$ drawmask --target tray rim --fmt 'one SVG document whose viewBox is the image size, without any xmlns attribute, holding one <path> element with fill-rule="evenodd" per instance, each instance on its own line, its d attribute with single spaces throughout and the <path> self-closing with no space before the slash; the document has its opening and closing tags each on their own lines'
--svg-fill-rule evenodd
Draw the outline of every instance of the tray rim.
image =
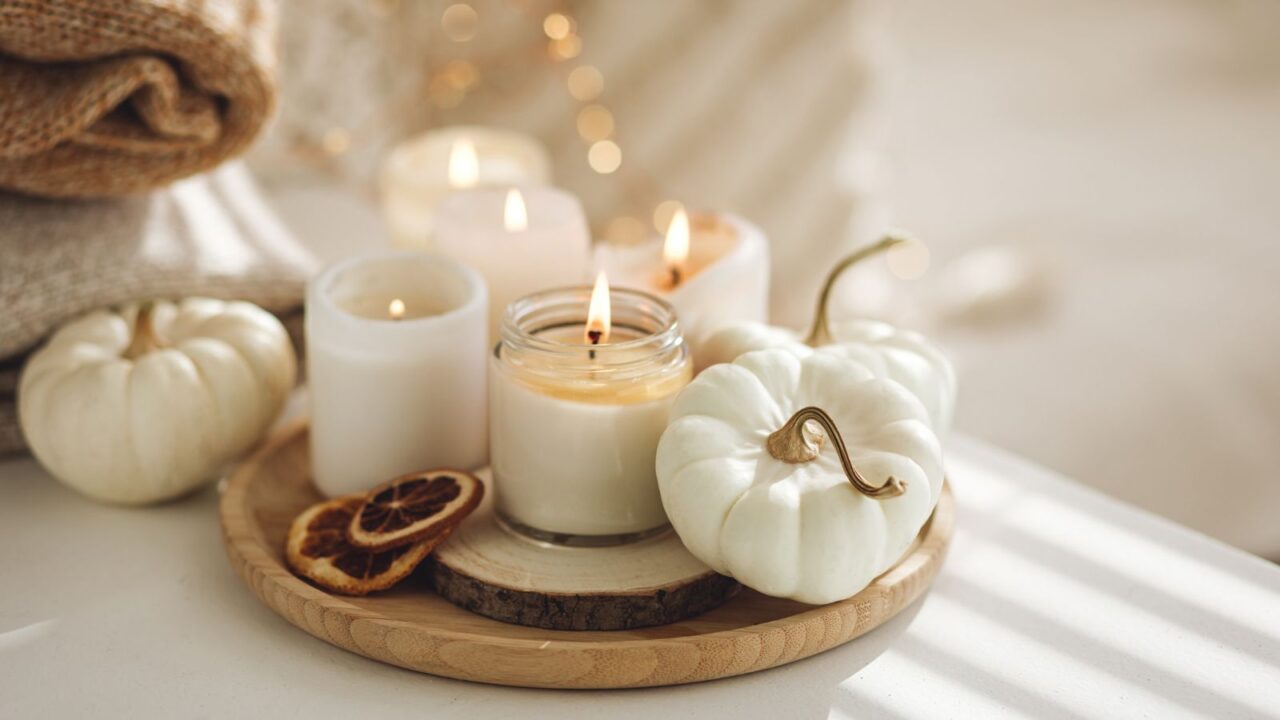
<svg viewBox="0 0 1280 720">
<path fill-rule="evenodd" d="M 343 596 L 329 593 L 297 577 L 266 549 L 269 544 L 257 525 L 239 511 L 247 501 L 248 487 L 260 465 L 310 427 L 306 417 L 289 422 L 272 434 L 234 468 L 219 499 L 219 520 L 224 546 L 233 568 L 264 605 L 301 630 L 332 645 L 370 659 L 427 674 L 464 680 L 511 686 L 574 689 L 597 689 L 686 684 L 752 673 L 804 659 L 849 642 L 879 626 L 906 608 L 928 589 L 944 561 L 954 529 L 954 500 L 949 477 L 946 481 L 935 509 L 919 533 L 919 541 L 905 556 L 852 597 L 829 604 L 813 606 L 786 617 L 745 626 L 671 638 L 598 640 L 512 638 L 400 620 L 353 605 Z M 352 641 L 351 648 L 301 625 L 268 598 L 268 591 L 278 591 L 332 607 L 336 603 L 346 615 L 395 631 L 408 631 L 444 641 L 464 641 L 508 649 L 536 650 L 552 641 L 558 649 L 598 652 L 603 648 L 622 650 L 659 647 L 682 648 L 693 643 L 730 642 L 743 637 L 791 627 L 840 614 L 842 610 L 855 612 L 858 604 L 916 580 L 921 581 L 886 614 L 864 627 L 857 627 L 847 638 L 820 643 L 818 647 L 784 658 L 780 656 L 756 667 L 663 683 L 576 685 L 543 685 L 475 677 L 421 669 L 369 654 Z M 548 633 L 572 634 L 578 631 L 544 630 Z M 901 573 L 886 586 L 881 581 Z M 726 605 L 740 599 L 735 596 Z"/>
</svg>

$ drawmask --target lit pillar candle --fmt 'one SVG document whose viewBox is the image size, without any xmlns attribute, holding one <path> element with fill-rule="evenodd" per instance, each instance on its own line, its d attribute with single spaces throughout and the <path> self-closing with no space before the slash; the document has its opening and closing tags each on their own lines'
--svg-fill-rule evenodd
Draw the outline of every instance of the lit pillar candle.
<svg viewBox="0 0 1280 720">
<path fill-rule="evenodd" d="M 766 322 L 769 290 L 769 259 L 766 238 L 760 229 L 736 216 L 724 213 L 688 215 L 681 209 L 674 214 L 665 239 L 634 246 L 601 245 L 596 252 L 596 266 L 605 270 L 618 286 L 633 287 L 664 297 L 676 308 L 681 326 L 695 357 L 701 340 L 718 326 L 735 321 Z"/>
<path fill-rule="evenodd" d="M 550 186 L 479 190 L 455 193 L 441 203 L 437 215 L 436 250 L 478 270 L 485 278 L 489 293 L 490 310 L 489 327 L 491 343 L 496 341 L 502 316 L 511 301 L 539 290 L 583 283 L 590 267 L 590 236 L 582 208 L 576 197 Z"/>
<path fill-rule="evenodd" d="M 439 467 L 472 468 L 487 463 L 487 411 L 485 374 L 487 305 L 483 279 L 474 271 L 449 258 L 412 252 L 400 252 L 350 259 L 327 270 L 308 285 L 306 307 L 307 368 L 310 391 L 312 472 L 317 486 L 328 497 L 356 493 L 400 474 Z"/>
<path fill-rule="evenodd" d="M 491 457 L 498 514 L 509 526 L 539 539 L 570 544 L 598 545 L 630 541 L 660 532 L 668 522 L 661 503 L 654 467 L 657 444 L 667 422 L 672 401 L 691 378 L 691 363 L 670 305 L 655 297 L 633 290 L 609 290 L 602 275 L 595 288 L 583 287 L 549 290 L 520 299 L 507 309 L 498 346 L 491 359 L 490 387 Z"/>
<path fill-rule="evenodd" d="M 548 183 L 550 174 L 550 162 L 545 148 L 532 137 L 511 131 L 472 126 L 453 126 L 427 132 L 396 146 L 383 162 L 381 183 L 384 214 L 393 243 L 400 247 L 421 249 L 430 247 L 435 225 L 435 210 L 440 201 L 455 191 L 473 188 Z"/>
</svg>

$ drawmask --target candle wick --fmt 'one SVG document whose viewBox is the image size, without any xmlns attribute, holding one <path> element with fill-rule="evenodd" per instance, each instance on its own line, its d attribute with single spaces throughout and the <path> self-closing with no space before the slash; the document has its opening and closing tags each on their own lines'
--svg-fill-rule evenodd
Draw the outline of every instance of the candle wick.
<svg viewBox="0 0 1280 720">
<path fill-rule="evenodd" d="M 675 287 L 679 285 L 682 279 L 682 274 L 680 269 L 677 265 L 673 265 L 669 267 L 671 287 Z"/>
<path fill-rule="evenodd" d="M 598 345 L 602 339 L 603 331 L 597 329 L 587 330 L 587 335 L 593 346 Z M 589 359 L 596 360 L 596 351 L 592 348 L 589 352 Z"/>
</svg>

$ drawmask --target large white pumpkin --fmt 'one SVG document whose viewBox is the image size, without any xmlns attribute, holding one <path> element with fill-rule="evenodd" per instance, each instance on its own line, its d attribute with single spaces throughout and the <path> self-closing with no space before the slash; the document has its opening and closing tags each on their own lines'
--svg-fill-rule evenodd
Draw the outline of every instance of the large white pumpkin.
<svg viewBox="0 0 1280 720">
<path fill-rule="evenodd" d="M 709 566 L 765 594 L 812 603 L 826 603 L 852 596 L 904 555 L 933 510 L 943 486 L 942 451 L 924 406 L 912 392 L 853 360 L 831 353 L 811 352 L 803 357 L 785 349 L 749 352 L 732 363 L 709 367 L 684 389 L 674 403 L 671 422 L 660 440 L 656 466 L 663 505 L 676 531 L 690 552 Z M 821 407 L 839 433 L 799 423 L 810 458 L 778 459 L 771 440 L 802 408 Z M 860 490 L 846 472 L 836 449 L 841 436 L 850 462 L 865 489 Z M 899 494 L 883 491 L 896 483 L 904 487 Z"/>
<path fill-rule="evenodd" d="M 285 329 L 273 315 L 249 303 L 193 298 L 178 303 L 162 302 L 124 307 L 119 313 L 97 310 L 62 327 L 28 362 L 21 379 L 18 398 L 21 426 L 34 455 L 51 474 L 94 499 L 131 504 L 155 502 L 179 496 L 210 480 L 256 443 L 278 414 L 296 378 L 296 359 Z"/>
</svg>

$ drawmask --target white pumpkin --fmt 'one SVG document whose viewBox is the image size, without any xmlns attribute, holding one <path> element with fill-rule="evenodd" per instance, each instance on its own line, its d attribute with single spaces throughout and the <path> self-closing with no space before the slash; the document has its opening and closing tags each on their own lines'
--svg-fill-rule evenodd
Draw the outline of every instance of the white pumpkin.
<svg viewBox="0 0 1280 720">
<path fill-rule="evenodd" d="M 933 510 L 943 486 L 942 450 L 922 404 L 912 392 L 853 360 L 828 352 L 796 353 L 782 348 L 745 353 L 732 364 L 715 365 L 702 373 L 679 394 L 657 452 L 656 468 L 663 505 L 677 533 L 690 552 L 709 566 L 765 594 L 812 603 L 827 603 L 852 596 L 901 558 Z M 809 419 L 825 423 L 817 432 Z"/>
<path fill-rule="evenodd" d="M 953 366 L 941 350 L 919 333 L 896 328 L 886 323 L 868 320 L 853 320 L 840 323 L 833 330 L 828 319 L 828 307 L 836 282 L 847 269 L 908 240 L 890 234 L 877 242 L 859 249 L 837 263 L 826 277 L 817 300 L 812 327 L 806 336 L 785 328 L 741 321 L 725 325 L 712 332 L 701 344 L 697 358 L 700 370 L 715 364 L 732 362 L 744 353 L 770 348 L 784 348 L 804 356 L 813 348 L 855 359 L 879 376 L 895 380 L 913 392 L 925 405 L 938 436 L 945 437 L 949 430 L 955 404 L 956 378 Z"/>
<path fill-rule="evenodd" d="M 819 352 L 833 353 L 856 360 L 878 376 L 895 380 L 917 395 L 927 409 L 931 422 L 940 437 L 947 437 L 955 408 L 956 376 L 953 366 L 940 348 L 918 332 L 897 328 L 887 323 L 871 320 L 849 320 L 837 324 L 829 331 L 835 342 L 817 347 Z M 739 322 L 719 328 L 707 338 L 700 350 L 700 358 L 711 364 L 731 362 L 746 352 L 779 347 L 804 356 L 813 351 L 797 333 L 788 329 L 756 323 Z"/>
<path fill-rule="evenodd" d="M 731 363 L 740 356 L 750 351 L 774 348 L 808 347 L 799 332 L 786 328 L 747 321 L 737 321 L 720 326 L 705 339 L 700 347 L 698 360 L 699 370 L 716 364 Z"/>
<path fill-rule="evenodd" d="M 53 476 L 96 500 L 134 504 L 156 502 L 182 495 L 215 478 L 230 462 L 252 447 L 276 418 L 296 378 L 296 359 L 285 329 L 273 315 L 249 303 L 193 298 L 178 303 L 162 302 L 127 306 L 118 313 L 97 310 L 64 326 L 26 363 L 18 396 L 21 426 L 34 455 Z"/>
</svg>

